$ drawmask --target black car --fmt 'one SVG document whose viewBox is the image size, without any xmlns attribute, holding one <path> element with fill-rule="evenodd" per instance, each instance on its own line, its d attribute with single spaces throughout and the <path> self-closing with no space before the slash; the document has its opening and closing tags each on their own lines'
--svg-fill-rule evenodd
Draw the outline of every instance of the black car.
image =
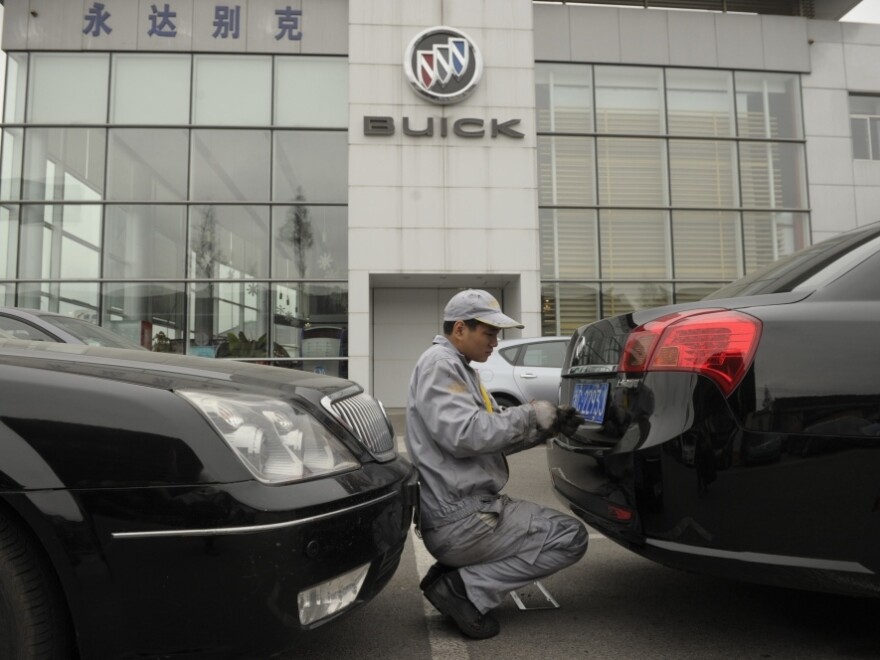
<svg viewBox="0 0 880 660">
<path fill-rule="evenodd" d="M 297 635 L 329 621 L 374 597 L 395 573 L 411 524 L 417 486 L 415 471 L 396 451 L 393 429 L 381 405 L 352 381 L 231 361 L 55 343 L 0 339 L 0 657 L 88 658 L 201 657 L 265 658 L 296 643 Z"/>
<path fill-rule="evenodd" d="M 577 407 L 587 420 L 571 441 L 559 436 L 548 444 L 549 470 L 555 492 L 586 522 L 630 550 L 668 566 L 759 583 L 847 594 L 880 595 L 880 226 L 876 224 L 832 237 L 717 291 L 700 302 L 634 312 L 579 327 L 570 340 L 562 376 L 562 400 Z"/>
</svg>

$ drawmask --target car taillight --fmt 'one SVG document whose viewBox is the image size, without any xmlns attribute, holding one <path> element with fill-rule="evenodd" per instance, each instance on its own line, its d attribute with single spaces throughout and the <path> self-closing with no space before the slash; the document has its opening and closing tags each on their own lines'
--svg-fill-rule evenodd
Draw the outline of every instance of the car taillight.
<svg viewBox="0 0 880 660">
<path fill-rule="evenodd" d="M 761 321 L 742 312 L 728 310 L 702 309 L 667 315 L 638 327 L 629 334 L 618 368 L 621 373 L 640 373 L 652 371 L 693 371 L 707 376 L 716 382 L 725 396 L 729 396 L 743 378 L 754 358 L 761 332 Z"/>
</svg>

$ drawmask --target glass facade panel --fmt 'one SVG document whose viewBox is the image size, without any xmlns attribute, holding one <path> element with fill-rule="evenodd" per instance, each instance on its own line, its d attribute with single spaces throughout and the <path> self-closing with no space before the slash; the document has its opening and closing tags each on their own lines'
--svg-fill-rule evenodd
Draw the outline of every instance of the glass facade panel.
<svg viewBox="0 0 880 660">
<path fill-rule="evenodd" d="M 0 210 L 0 279 L 16 279 L 17 261 L 19 216 L 19 207 L 15 205 L 1 205 Z"/>
<path fill-rule="evenodd" d="M 587 209 L 570 210 L 566 209 L 540 209 L 539 216 L 541 259 L 541 276 L 550 279 L 593 279 L 599 276 L 599 262 L 596 211 Z"/>
<path fill-rule="evenodd" d="M 105 53 L 31 53 L 29 66 L 30 76 L 27 106 L 27 120 L 33 123 L 68 124 L 102 124 L 107 122 L 109 55 Z"/>
<path fill-rule="evenodd" d="M 272 58 L 267 56 L 241 55 L 196 55 L 193 59 L 193 123 L 203 125 L 248 126 L 268 126 L 271 122 Z"/>
<path fill-rule="evenodd" d="M 186 207 L 167 205 L 115 205 L 106 207 L 105 227 L 104 278 L 149 278 L 162 279 L 181 278 L 185 277 L 186 253 Z"/>
<path fill-rule="evenodd" d="M 8 53 L 7 58 L 7 66 L 4 95 L 4 122 L 9 123 L 20 123 L 25 121 L 25 106 L 27 83 L 28 53 Z"/>
<path fill-rule="evenodd" d="M 732 211 L 675 211 L 672 217 L 672 229 L 675 277 L 679 279 L 712 280 L 719 282 L 727 282 L 737 279 L 743 275 L 743 250 L 741 238 L 740 213 Z M 678 298 L 679 289 L 675 290 Z"/>
<path fill-rule="evenodd" d="M 668 206 L 669 187 L 668 185 L 666 143 L 663 139 L 597 138 L 597 151 L 598 195 L 600 206 Z"/>
<path fill-rule="evenodd" d="M 599 232 L 601 239 L 601 275 L 603 279 L 612 279 L 635 278 L 641 279 L 660 278 L 664 279 L 672 277 L 672 261 L 668 212 L 653 210 L 601 210 L 599 214 Z"/>
<path fill-rule="evenodd" d="M 347 176 L 348 142 L 347 133 L 338 131 L 276 131 L 274 135 L 273 200 L 277 202 L 336 203 L 346 203 L 348 196 L 348 180 Z"/>
<path fill-rule="evenodd" d="M 643 282 L 607 282 L 602 285 L 602 317 L 612 316 L 654 307 L 669 305 L 673 302 L 671 284 L 653 281 Z"/>
<path fill-rule="evenodd" d="M 738 205 L 738 171 L 736 159 L 736 144 L 730 141 L 696 140 L 669 140 L 669 149 L 671 193 L 671 202 L 673 206 L 686 207 L 734 207 Z"/>
<path fill-rule="evenodd" d="M 804 147 L 801 143 L 763 142 L 741 142 L 739 146 L 740 150 L 740 177 L 742 189 L 742 206 L 748 208 L 780 208 L 803 209 L 807 208 L 806 171 Z"/>
<path fill-rule="evenodd" d="M 765 212 L 743 212 L 743 223 L 744 248 L 747 274 L 781 257 L 792 253 L 810 244 L 809 218 L 808 213 L 763 211 Z"/>
<path fill-rule="evenodd" d="M 17 306 L 55 312 L 99 324 L 100 320 L 98 312 L 99 304 L 99 285 L 95 282 L 23 282 L 18 285 Z"/>
<path fill-rule="evenodd" d="M 137 124 L 156 125 L 189 124 L 191 60 L 189 55 L 156 53 L 120 54 L 113 55 L 112 68 L 110 122 L 120 124 Z"/>
<path fill-rule="evenodd" d="M 349 120 L 348 105 L 348 60 L 341 58 L 277 58 L 275 65 L 275 87 L 276 91 L 274 125 L 279 126 L 346 128 Z"/>
<path fill-rule="evenodd" d="M 798 139 L 803 137 L 803 122 L 800 102 L 801 96 L 799 75 L 795 74 L 763 72 L 748 72 L 736 71 L 735 76 L 738 136 L 750 138 L 783 138 Z"/>
<path fill-rule="evenodd" d="M 603 318 L 600 309 L 600 289 L 598 283 L 544 282 L 542 286 L 541 330 L 543 335 L 571 335 L 579 326 Z"/>
<path fill-rule="evenodd" d="M 187 129 L 114 129 L 109 132 L 109 139 L 106 200 L 111 201 L 185 201 L 187 197 L 189 135 Z"/>
<path fill-rule="evenodd" d="M 348 275 L 348 235 L 347 208 L 340 206 L 318 206 L 295 205 L 274 207 L 273 212 L 273 277 L 283 279 L 346 279 Z"/>
<path fill-rule="evenodd" d="M 269 201 L 270 131 L 264 130 L 201 129 L 192 131 L 191 168 L 191 182 L 190 199 L 197 202 L 216 201 Z"/>
<path fill-rule="evenodd" d="M 189 285 L 190 334 L 186 353 L 208 357 L 225 357 L 251 359 L 265 358 L 269 356 L 268 336 L 269 318 L 268 302 L 270 297 L 268 284 L 254 281 L 221 281 L 217 282 L 193 283 Z"/>
<path fill-rule="evenodd" d="M 850 115 L 853 155 L 854 159 L 880 160 L 880 96 L 850 94 L 849 99 Z"/>
<path fill-rule="evenodd" d="M 104 179 L 104 169 L 106 146 L 106 131 L 102 129 L 72 128 L 53 128 L 49 129 L 27 129 L 25 135 L 23 199 L 53 201 L 97 201 L 102 198 Z"/>
<path fill-rule="evenodd" d="M 97 278 L 100 274 L 101 234 L 102 207 L 97 205 L 34 205 L 22 207 L 22 222 L 20 232 L 20 263 L 19 274 L 20 278 L 43 279 L 59 279 Z"/>
<path fill-rule="evenodd" d="M 665 132 L 665 110 L 663 76 L 663 70 L 655 67 L 595 66 L 596 128 L 598 133 L 645 134 L 661 134 Z"/>
<path fill-rule="evenodd" d="M 735 117 L 734 110 L 733 77 L 731 72 L 696 69 L 667 69 L 666 76 L 669 135 L 695 135 L 715 137 L 731 137 L 735 135 Z"/>
<path fill-rule="evenodd" d="M 145 347 L 158 352 L 185 353 L 185 296 L 183 283 L 138 283 L 110 282 L 103 285 L 103 315 L 101 324 Z"/>
<path fill-rule="evenodd" d="M 544 64 L 538 63 L 535 67 L 537 107 L 537 132 L 579 133 L 594 132 L 592 109 L 593 103 L 592 70 L 587 66 L 564 64 Z"/>
<path fill-rule="evenodd" d="M 539 188 L 540 203 L 547 205 L 592 205 L 596 204 L 595 179 L 595 138 L 584 137 L 538 136 L 537 145 Z"/>
<path fill-rule="evenodd" d="M 2 156 L 0 163 L 0 200 L 17 200 L 21 198 L 22 171 L 22 163 L 24 144 L 24 131 L 20 128 L 8 128 L 3 131 Z"/>
<path fill-rule="evenodd" d="M 264 206 L 227 206 L 213 205 L 209 206 L 192 207 L 190 211 L 190 277 L 200 278 L 237 279 L 264 278 L 269 277 L 269 208 Z"/>
<path fill-rule="evenodd" d="M 277 283 L 272 292 L 275 301 L 274 316 L 274 334 L 277 343 L 286 355 L 297 359 L 283 361 L 296 368 L 314 372 L 343 377 L 348 375 L 347 362 L 344 358 L 348 355 L 348 293 L 346 283 L 328 283 L 324 284 Z"/>
</svg>

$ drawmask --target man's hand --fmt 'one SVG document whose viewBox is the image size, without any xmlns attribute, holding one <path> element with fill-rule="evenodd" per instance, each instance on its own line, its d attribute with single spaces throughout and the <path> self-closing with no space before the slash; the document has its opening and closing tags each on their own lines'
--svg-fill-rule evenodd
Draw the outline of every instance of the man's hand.
<svg viewBox="0 0 880 660">
<path fill-rule="evenodd" d="M 570 438 L 574 435 L 580 425 L 584 423 L 584 419 L 576 409 L 567 405 L 557 406 L 556 424 L 557 432 Z"/>
</svg>

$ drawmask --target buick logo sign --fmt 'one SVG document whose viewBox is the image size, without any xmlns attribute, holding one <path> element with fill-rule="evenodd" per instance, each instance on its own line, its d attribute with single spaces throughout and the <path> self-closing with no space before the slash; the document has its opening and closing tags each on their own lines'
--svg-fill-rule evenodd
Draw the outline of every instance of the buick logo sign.
<svg viewBox="0 0 880 660">
<path fill-rule="evenodd" d="M 483 67 L 482 58 L 479 51 L 470 39 L 461 31 L 449 27 L 442 26 L 427 29 L 416 35 L 407 48 L 404 64 L 406 75 L 413 89 L 422 97 L 434 103 L 444 105 L 460 102 L 470 95 L 479 81 Z"/>
</svg>

